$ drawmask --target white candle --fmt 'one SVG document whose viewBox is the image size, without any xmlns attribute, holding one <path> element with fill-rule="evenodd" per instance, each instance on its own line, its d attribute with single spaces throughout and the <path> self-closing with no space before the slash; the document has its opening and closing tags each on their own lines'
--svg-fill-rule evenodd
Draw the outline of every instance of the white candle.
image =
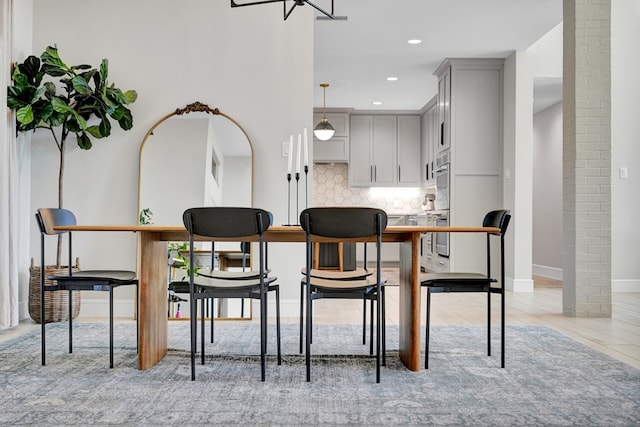
<svg viewBox="0 0 640 427">
<path fill-rule="evenodd" d="M 301 159 L 301 134 L 298 134 L 297 147 L 297 156 L 296 169 L 296 173 L 300 173 Z"/>
<path fill-rule="evenodd" d="M 304 166 L 308 166 L 308 142 L 307 129 L 305 126 L 304 131 Z"/>
<path fill-rule="evenodd" d="M 289 142 L 288 159 L 288 170 L 287 168 L 288 174 L 291 174 L 292 170 L 293 146 L 293 136 L 291 133 Z"/>
</svg>

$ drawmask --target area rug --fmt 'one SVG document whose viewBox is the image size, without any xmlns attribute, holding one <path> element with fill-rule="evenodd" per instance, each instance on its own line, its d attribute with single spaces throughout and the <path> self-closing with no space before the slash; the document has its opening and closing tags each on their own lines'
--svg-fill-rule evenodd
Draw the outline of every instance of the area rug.
<svg viewBox="0 0 640 427">
<path fill-rule="evenodd" d="M 387 366 L 382 368 L 380 385 L 375 383 L 375 363 L 362 343 L 361 325 L 315 325 L 311 384 L 305 381 L 304 357 L 298 354 L 298 325 L 283 325 L 283 365 L 275 364 L 275 328 L 271 328 L 266 382 L 261 382 L 258 351 L 259 326 L 251 322 L 217 322 L 215 344 L 208 344 L 205 366 L 198 364 L 196 382 L 190 381 L 188 322 L 170 322 L 169 353 L 157 366 L 145 371 L 136 370 L 135 330 L 132 324 L 116 324 L 115 369 L 108 369 L 108 332 L 106 324 L 75 324 L 74 354 L 67 354 L 67 324 L 48 324 L 48 366 L 40 366 L 40 338 L 38 330 L 0 344 L 0 425 L 240 425 L 349 425 L 596 426 L 640 426 L 640 371 L 593 350 L 546 327 L 513 326 L 507 329 L 506 369 L 499 368 L 499 341 L 493 342 L 497 354 L 488 358 L 485 353 L 485 330 L 481 327 L 459 326 L 433 326 L 429 369 L 410 373 L 397 358 L 398 328 L 388 327 Z"/>
</svg>

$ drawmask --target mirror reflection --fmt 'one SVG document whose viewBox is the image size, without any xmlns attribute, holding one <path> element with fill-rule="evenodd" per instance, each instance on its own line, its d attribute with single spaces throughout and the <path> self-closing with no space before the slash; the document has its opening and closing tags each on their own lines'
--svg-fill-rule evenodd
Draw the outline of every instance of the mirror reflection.
<svg viewBox="0 0 640 427">
<path fill-rule="evenodd" d="M 253 149 L 248 135 L 235 120 L 222 112 L 196 101 L 167 115 L 153 125 L 146 135 L 140 149 L 138 211 L 140 224 L 171 225 L 181 225 L 184 210 L 196 206 L 252 206 Z M 170 242 L 168 256 L 168 315 L 172 318 L 189 318 L 188 288 L 185 284 L 188 276 L 188 246 L 181 242 Z M 237 269 L 250 268 L 250 252 L 238 242 L 225 242 L 212 245 L 204 242 L 199 244 L 195 268 Z M 205 312 L 206 317 L 213 315 L 218 318 L 251 318 L 250 300 L 212 300 Z"/>
</svg>

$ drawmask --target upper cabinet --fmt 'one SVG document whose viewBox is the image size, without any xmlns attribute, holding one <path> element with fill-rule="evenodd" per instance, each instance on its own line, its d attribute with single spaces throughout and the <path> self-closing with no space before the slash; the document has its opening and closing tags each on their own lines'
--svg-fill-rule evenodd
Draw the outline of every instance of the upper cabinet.
<svg viewBox="0 0 640 427">
<path fill-rule="evenodd" d="M 352 114 L 350 120 L 350 150 L 349 183 L 353 187 L 390 186 L 420 186 L 420 117 L 416 115 L 392 115 L 380 114 L 366 115 Z"/>
<path fill-rule="evenodd" d="M 343 112 L 327 112 L 326 116 L 329 122 L 335 128 L 335 133 L 333 137 L 325 142 L 313 137 L 313 161 L 321 163 L 325 162 L 346 163 L 349 161 L 349 146 L 350 142 L 349 133 L 349 113 Z M 323 116 L 321 111 L 319 112 L 314 112 L 313 119 L 314 126 L 320 122 Z"/>
<path fill-rule="evenodd" d="M 439 130 L 437 122 L 437 96 L 434 96 L 427 104 L 421 117 L 421 182 L 423 186 L 433 185 L 435 182 L 435 174 L 434 172 L 435 160 L 438 148 L 438 132 Z"/>
<path fill-rule="evenodd" d="M 445 67 L 438 76 L 437 114 L 437 154 L 438 154 L 450 148 L 451 144 L 451 71 L 450 67 Z"/>
</svg>

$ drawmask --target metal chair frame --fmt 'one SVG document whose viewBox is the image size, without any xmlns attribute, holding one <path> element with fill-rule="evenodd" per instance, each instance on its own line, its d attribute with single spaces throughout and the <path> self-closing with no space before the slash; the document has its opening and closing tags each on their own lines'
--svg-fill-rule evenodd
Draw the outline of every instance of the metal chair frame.
<svg viewBox="0 0 640 427">
<path fill-rule="evenodd" d="M 134 285 L 138 296 L 138 283 L 135 272 L 120 270 L 85 270 L 73 273 L 72 269 L 73 249 L 71 231 L 55 231 L 54 226 L 70 226 L 78 224 L 74 214 L 69 210 L 57 208 L 40 208 L 35 215 L 41 236 L 40 306 L 41 312 L 41 364 L 46 366 L 46 339 L 45 316 L 45 292 L 64 290 L 68 291 L 69 321 L 69 353 L 73 353 L 73 291 L 104 291 L 109 292 L 109 334 L 110 368 L 114 368 L 114 359 L 113 352 L 114 346 L 113 333 L 114 329 L 113 312 L 113 292 L 116 287 Z M 57 283 L 52 286 L 45 286 L 45 235 L 62 235 L 67 234 L 68 240 L 68 265 L 69 271 L 68 275 L 51 275 L 46 278 Z M 135 309 L 136 327 L 136 349 L 139 349 L 138 323 L 138 298 L 136 297 Z"/>
</svg>

